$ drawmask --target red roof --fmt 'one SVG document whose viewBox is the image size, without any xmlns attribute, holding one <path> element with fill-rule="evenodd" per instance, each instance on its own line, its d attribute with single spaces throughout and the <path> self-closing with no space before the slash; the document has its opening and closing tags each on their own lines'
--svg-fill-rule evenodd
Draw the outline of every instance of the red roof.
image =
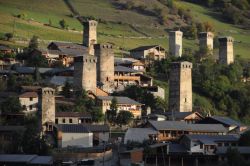
<svg viewBox="0 0 250 166">
<path fill-rule="evenodd" d="M 33 98 L 37 98 L 38 96 L 39 95 L 35 92 L 26 92 L 24 93 L 20 95 L 19 94 L 19 98 L 28 98 L 32 97 Z"/>
</svg>

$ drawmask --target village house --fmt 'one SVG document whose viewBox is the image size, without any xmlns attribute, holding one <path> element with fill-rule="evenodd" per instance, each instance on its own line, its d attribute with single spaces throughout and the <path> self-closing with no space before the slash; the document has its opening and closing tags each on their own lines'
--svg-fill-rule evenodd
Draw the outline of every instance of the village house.
<svg viewBox="0 0 250 166">
<path fill-rule="evenodd" d="M 55 124 L 81 124 L 90 123 L 92 122 L 92 118 L 90 114 L 91 113 L 83 112 L 55 112 Z"/>
<path fill-rule="evenodd" d="M 170 141 L 177 140 L 183 135 L 190 134 L 190 135 L 194 134 L 209 135 L 225 135 L 228 131 L 223 125 L 219 124 L 189 124 L 185 122 L 181 121 L 148 121 L 148 124 L 147 122 L 146 127 L 152 128 L 158 132 L 156 136 L 156 140 L 160 142 L 163 141 Z"/>
<path fill-rule="evenodd" d="M 132 58 L 139 59 L 143 59 L 158 60 L 165 59 L 166 57 L 166 50 L 162 47 L 158 45 L 152 45 L 150 46 L 143 46 L 135 48 L 131 50 L 130 49 L 130 54 Z"/>
<path fill-rule="evenodd" d="M 38 111 L 38 101 L 39 103 L 38 94 L 35 92 L 25 92 L 20 95 L 19 96 L 19 100 L 22 107 L 22 111 L 25 113 L 33 113 Z"/>
<path fill-rule="evenodd" d="M 109 141 L 110 133 L 110 131 L 109 126 L 105 125 L 101 125 L 81 124 L 60 124 L 62 125 L 57 125 L 57 131 L 58 147 L 60 148 L 64 148 L 69 146 L 76 147 L 91 147 L 95 146 L 100 145 Z"/>
<path fill-rule="evenodd" d="M 0 45 L 0 53 L 5 54 L 9 54 L 14 53 L 14 50 L 10 48 L 9 47 L 4 45 Z"/>
<path fill-rule="evenodd" d="M 180 144 L 184 145 L 184 146 L 190 153 L 195 154 L 214 155 L 217 147 L 236 147 L 238 144 L 239 136 L 235 135 L 185 135 L 179 140 Z"/>
<path fill-rule="evenodd" d="M 136 142 L 143 143 L 145 141 L 149 141 L 149 140 L 153 141 L 155 139 L 155 135 L 157 135 L 157 131 L 151 128 L 129 128 L 126 132 L 124 138 L 124 144 L 127 144 L 129 142 Z"/>
<path fill-rule="evenodd" d="M 183 121 L 187 123 L 196 123 L 202 120 L 203 119 L 205 118 L 199 113 L 197 112 L 176 112 L 172 111 L 174 112 L 168 111 L 170 112 L 165 112 L 164 115 L 166 115 L 168 120 Z"/>
<path fill-rule="evenodd" d="M 131 112 L 134 116 L 134 118 L 141 118 L 141 113 L 142 109 L 141 106 L 144 105 L 134 100 L 127 97 L 117 96 L 97 96 L 97 105 L 101 107 L 104 114 L 105 114 L 107 110 L 110 110 L 110 106 L 112 102 L 112 99 L 115 97 L 117 101 L 118 112 L 121 111 L 127 111 Z"/>
</svg>

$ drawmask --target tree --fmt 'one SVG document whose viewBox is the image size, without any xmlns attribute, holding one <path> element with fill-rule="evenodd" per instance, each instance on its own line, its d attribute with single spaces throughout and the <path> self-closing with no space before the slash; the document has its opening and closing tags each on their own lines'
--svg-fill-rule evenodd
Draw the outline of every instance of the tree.
<svg viewBox="0 0 250 166">
<path fill-rule="evenodd" d="M 27 66 L 34 67 L 48 67 L 48 62 L 46 58 L 45 56 L 44 58 L 44 56 L 40 54 L 35 54 L 37 55 L 33 55 L 27 59 Z"/>
<path fill-rule="evenodd" d="M 16 80 L 16 76 L 12 74 L 10 74 L 7 81 L 7 86 L 8 90 L 16 90 L 17 83 Z"/>
<path fill-rule="evenodd" d="M 38 42 L 38 38 L 39 40 L 38 36 L 35 36 L 35 35 L 30 39 L 29 46 L 28 47 L 30 51 L 31 51 L 38 48 L 39 43 Z"/>
<path fill-rule="evenodd" d="M 108 121 L 112 122 L 116 122 L 115 121 L 117 114 L 118 109 L 117 106 L 117 98 L 115 97 L 114 96 L 111 102 L 110 109 L 111 110 L 107 110 L 107 117 Z"/>
<path fill-rule="evenodd" d="M 125 125 L 129 124 L 132 120 L 134 116 L 133 115 L 131 112 L 127 111 L 120 111 L 117 116 L 116 120 L 117 124 L 121 125 Z"/>
<path fill-rule="evenodd" d="M 63 19 L 59 21 L 59 25 L 60 25 L 62 29 L 67 29 L 68 27 L 68 26 L 65 20 Z"/>
<path fill-rule="evenodd" d="M 36 66 L 33 77 L 36 82 L 40 81 L 41 77 L 41 75 L 37 67 Z"/>
<path fill-rule="evenodd" d="M 11 41 L 9 40 L 12 39 L 14 35 L 12 34 L 14 33 L 5 33 L 5 35 L 4 35 L 7 41 Z"/>
<path fill-rule="evenodd" d="M 21 111 L 22 109 L 22 107 L 18 98 L 16 97 L 9 97 L 1 104 L 0 108 L 3 114 L 4 113 L 17 113 Z"/>
<path fill-rule="evenodd" d="M 67 79 L 62 90 L 62 94 L 63 94 L 65 98 L 71 98 L 71 92 L 72 86 L 69 82 Z"/>
</svg>

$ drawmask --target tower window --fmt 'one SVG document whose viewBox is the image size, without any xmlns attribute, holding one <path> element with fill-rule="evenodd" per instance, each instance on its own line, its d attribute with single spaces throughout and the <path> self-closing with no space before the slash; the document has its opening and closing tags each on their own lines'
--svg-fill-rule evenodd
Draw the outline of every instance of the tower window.
<svg viewBox="0 0 250 166">
<path fill-rule="evenodd" d="M 109 78 L 107 76 L 106 81 L 109 81 Z"/>
<path fill-rule="evenodd" d="M 187 98 L 185 98 L 185 104 L 187 102 Z"/>
</svg>

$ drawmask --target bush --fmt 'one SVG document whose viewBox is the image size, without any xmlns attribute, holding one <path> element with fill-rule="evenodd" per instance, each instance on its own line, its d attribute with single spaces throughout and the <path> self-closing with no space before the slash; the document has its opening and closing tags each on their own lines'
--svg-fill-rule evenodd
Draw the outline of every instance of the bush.
<svg viewBox="0 0 250 166">
<path fill-rule="evenodd" d="M 4 35 L 6 40 L 9 41 L 13 38 L 14 34 L 13 36 L 13 33 L 5 33 L 5 35 Z"/>
</svg>

